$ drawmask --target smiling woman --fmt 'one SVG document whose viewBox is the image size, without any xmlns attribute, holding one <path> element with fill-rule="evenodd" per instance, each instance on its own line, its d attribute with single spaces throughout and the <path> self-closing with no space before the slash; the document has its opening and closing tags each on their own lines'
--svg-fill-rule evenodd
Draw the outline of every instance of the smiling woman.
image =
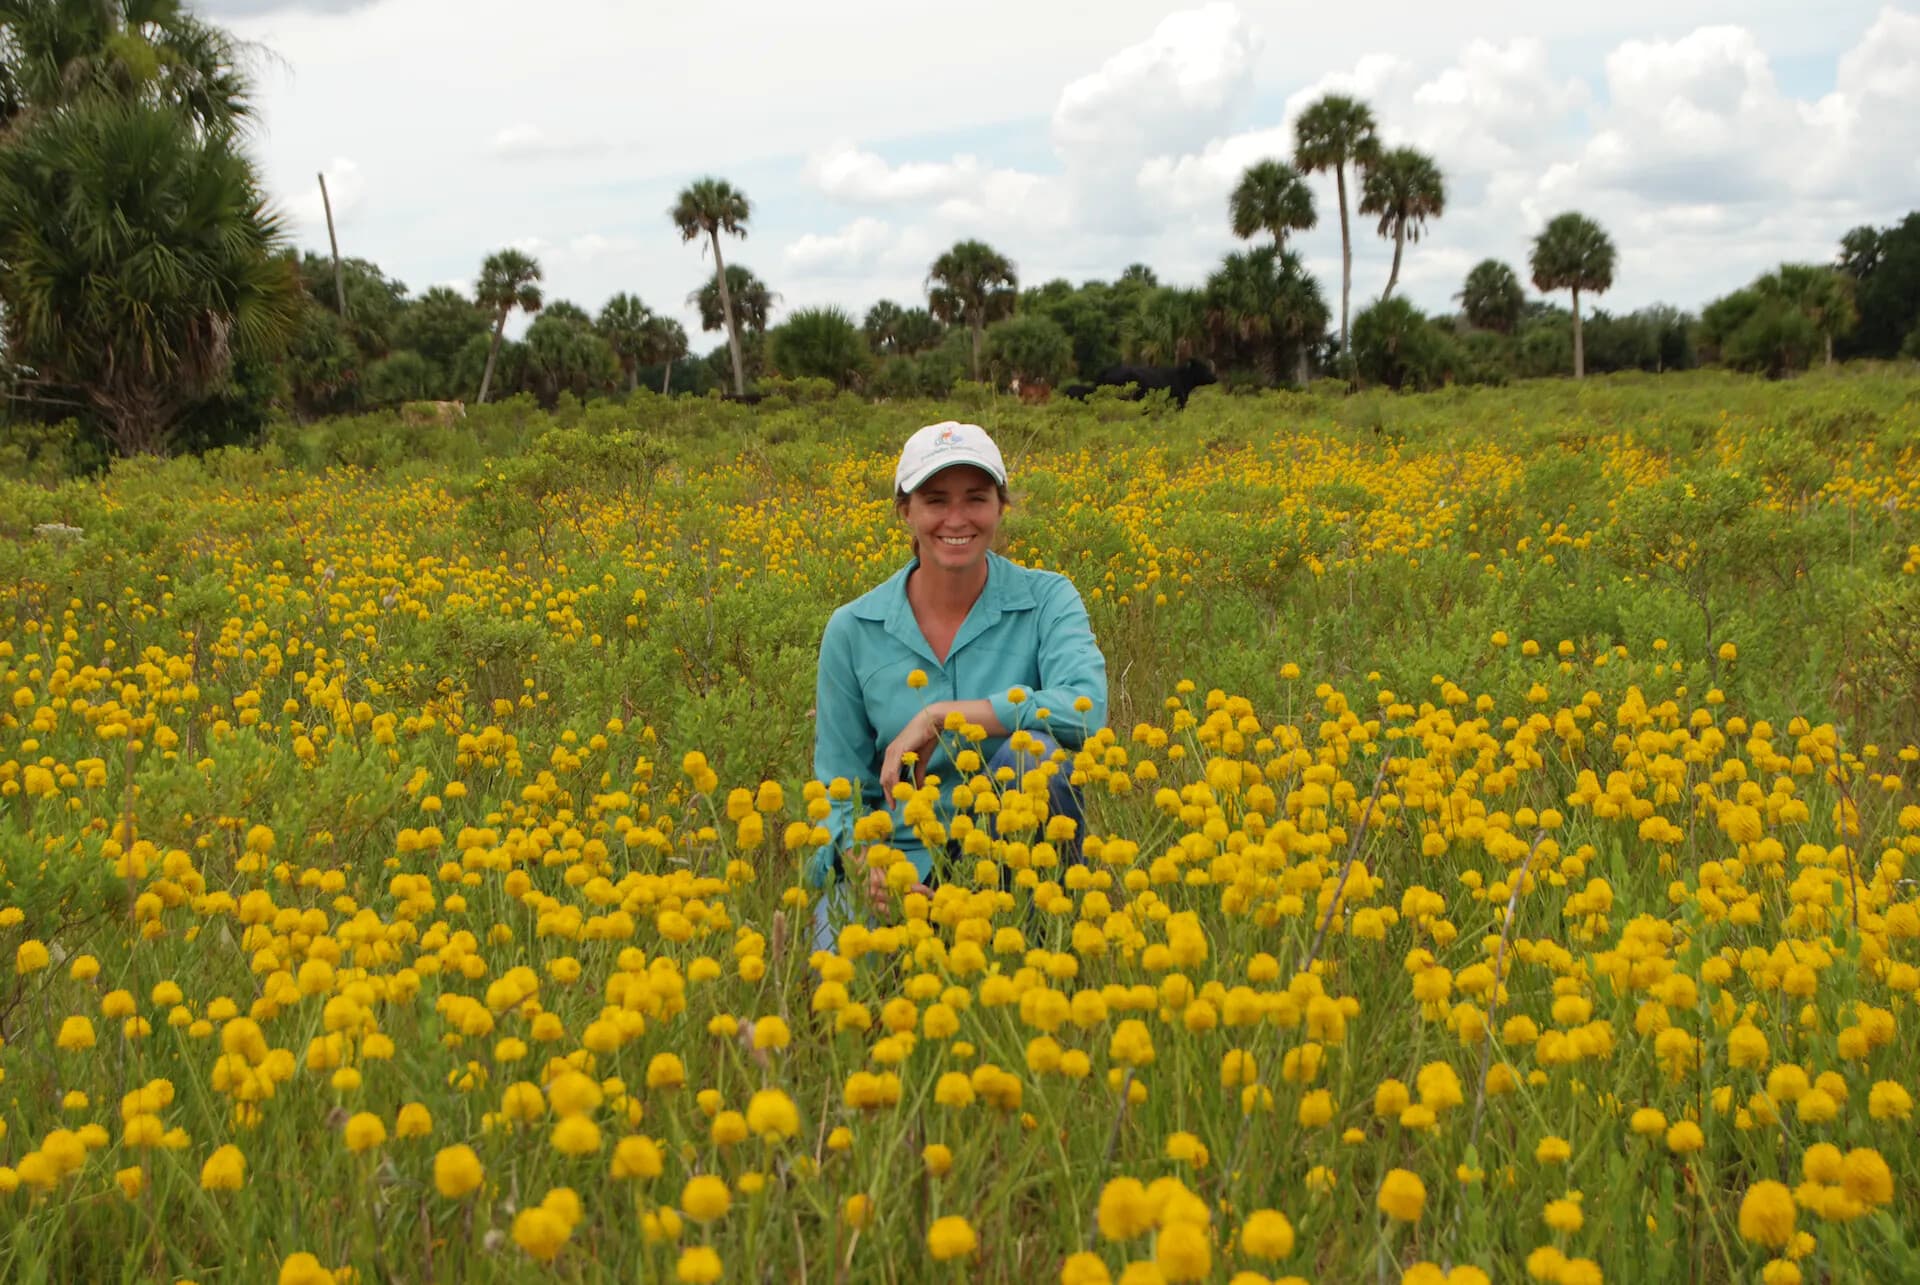
<svg viewBox="0 0 1920 1285">
<path fill-rule="evenodd" d="M 889 912 L 893 892 L 926 894 L 959 848 L 947 835 L 956 813 L 955 789 L 979 772 L 1049 770 L 1049 811 L 1062 822 L 1047 829 L 1059 842 L 1034 844 L 1035 865 L 1078 861 L 1081 814 L 1077 794 L 1067 782 L 1066 751 L 1076 749 L 1104 722 L 1107 700 L 1106 666 L 1077 589 L 1060 574 L 1020 567 L 991 550 L 1008 502 L 1004 461 L 992 438 L 980 426 L 949 421 L 922 428 L 907 441 L 895 471 L 896 510 L 911 532 L 913 558 L 903 570 L 833 614 L 822 638 L 817 683 L 814 775 L 827 790 L 829 843 L 815 853 L 806 872 L 808 885 L 824 893 L 815 915 L 816 943 L 830 949 L 835 928 L 860 910 L 843 862 L 855 837 L 885 839 L 866 846 L 867 898 L 875 915 Z M 856 834 L 856 804 L 863 816 L 886 816 L 894 825 Z"/>
</svg>

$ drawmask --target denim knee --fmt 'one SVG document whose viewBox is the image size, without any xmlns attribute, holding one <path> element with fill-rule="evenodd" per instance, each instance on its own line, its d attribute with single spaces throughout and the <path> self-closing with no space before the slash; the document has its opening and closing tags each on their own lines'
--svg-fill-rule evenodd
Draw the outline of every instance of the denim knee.
<svg viewBox="0 0 1920 1285">
<path fill-rule="evenodd" d="M 1052 815 L 1067 817 L 1075 822 L 1075 838 L 1060 846 L 1062 860 L 1070 864 L 1079 863 L 1084 829 L 1084 812 L 1079 790 L 1070 783 L 1070 764 L 1063 761 L 1049 780 L 1049 810 Z M 1028 732 L 1028 736 L 1039 745 L 1039 752 L 1015 752 L 1011 739 L 1005 741 L 987 765 L 987 775 L 994 776 L 1002 766 L 1009 767 L 1019 774 L 1036 767 L 1062 747 L 1050 734 Z"/>
</svg>

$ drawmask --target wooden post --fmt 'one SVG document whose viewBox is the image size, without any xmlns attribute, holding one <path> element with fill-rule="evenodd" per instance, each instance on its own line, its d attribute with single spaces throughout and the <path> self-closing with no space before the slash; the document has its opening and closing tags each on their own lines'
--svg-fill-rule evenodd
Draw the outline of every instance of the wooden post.
<svg viewBox="0 0 1920 1285">
<path fill-rule="evenodd" d="M 343 320 L 347 319 L 347 300 L 345 295 L 342 269 L 329 197 L 324 174 L 322 171 L 318 176 L 329 236 L 333 264 L 338 310 Z"/>
</svg>

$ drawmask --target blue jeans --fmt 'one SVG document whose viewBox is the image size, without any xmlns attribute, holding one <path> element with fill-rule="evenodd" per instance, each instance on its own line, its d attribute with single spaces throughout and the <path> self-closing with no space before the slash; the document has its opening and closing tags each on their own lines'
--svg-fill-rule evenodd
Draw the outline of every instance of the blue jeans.
<svg viewBox="0 0 1920 1285">
<path fill-rule="evenodd" d="M 842 870 L 819 895 L 813 906 L 813 949 L 833 951 L 839 927 L 866 914 L 864 879 L 856 880 Z M 1081 863 L 1085 820 L 1080 791 L 1069 782 L 1068 764 L 1062 763 L 1048 781 L 1049 816 L 1066 816 L 1075 822 L 1075 837 L 1054 846 L 1063 864 L 1072 865 Z M 1016 784 L 1022 774 L 1036 767 L 1061 746 L 1050 735 L 1027 733 L 1041 747 L 1039 754 L 1014 752 L 1010 737 L 986 765 L 985 774 L 992 778 L 1003 767 L 1014 769 Z M 934 863 L 927 882 L 936 886 L 945 869 L 956 868 L 961 858 L 959 841 L 950 841 L 944 854 L 934 854 Z M 994 830 L 995 814 L 984 818 L 990 834 Z"/>
</svg>

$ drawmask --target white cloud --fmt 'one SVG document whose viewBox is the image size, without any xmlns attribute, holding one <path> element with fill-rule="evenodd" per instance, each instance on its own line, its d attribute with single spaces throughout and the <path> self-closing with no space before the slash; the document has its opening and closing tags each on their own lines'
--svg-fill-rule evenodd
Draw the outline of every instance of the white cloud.
<svg viewBox="0 0 1920 1285">
<path fill-rule="evenodd" d="M 1259 34 L 1236 4 L 1218 2 L 1165 17 L 1147 39 L 1115 53 L 1096 71 L 1071 82 L 1061 91 L 1053 114 L 1051 131 L 1055 149 L 1070 165 L 1133 161 L 1197 147 L 1237 122 L 1255 87 L 1253 73 L 1262 43 Z"/>
<path fill-rule="evenodd" d="M 366 180 L 358 165 L 351 158 L 335 157 L 324 169 L 327 191 L 324 200 L 317 180 L 310 181 L 309 189 L 290 203 L 291 214 L 299 224 L 319 229 L 324 236 L 326 224 L 326 204 L 330 201 L 336 228 L 348 226 L 362 206 L 367 190 Z"/>
<path fill-rule="evenodd" d="M 608 144 L 582 139 L 558 139 L 551 137 L 537 125 L 522 121 L 505 126 L 493 135 L 490 145 L 492 153 L 501 158 L 530 160 L 546 158 L 563 158 L 587 155 L 608 150 Z"/>
<path fill-rule="evenodd" d="M 783 0 L 739 0 L 728 21 L 758 39 L 717 43 L 706 12 L 596 0 L 549 0 L 554 21 L 527 27 L 511 0 L 382 0 L 343 14 L 344 0 L 213 0 L 282 61 L 263 64 L 258 155 L 304 246 L 325 246 L 313 173 L 328 168 L 345 253 L 368 256 L 408 282 L 465 279 L 512 237 L 535 238 L 550 294 L 593 306 L 618 289 L 672 310 L 712 271 L 704 244 L 683 244 L 664 216 L 680 185 L 705 172 L 727 176 L 753 197 L 751 237 L 726 249 L 796 305 L 919 299 L 931 258 L 960 236 L 983 236 L 1017 262 L 1023 279 L 1110 277 L 1132 260 L 1151 263 L 1165 280 L 1196 284 L 1229 247 L 1225 194 L 1253 159 L 1291 155 L 1291 118 L 1321 91 L 1355 91 L 1372 102 L 1387 140 L 1431 150 L 1448 176 L 1449 210 L 1408 253 L 1402 279 L 1416 303 L 1442 309 L 1473 260 L 1492 253 L 1523 268 L 1529 238 L 1548 216 L 1575 207 L 1597 216 L 1621 244 L 1622 267 L 1606 307 L 1629 307 L 1661 297 L 1693 305 L 1785 258 L 1826 258 L 1845 227 L 1898 217 L 1920 188 L 1920 14 L 1876 0 L 1612 0 L 1603 10 L 1492 0 L 1467 8 L 1389 0 L 1363 12 L 1308 11 L 1281 0 L 1238 0 L 1168 13 L 1168 0 L 1108 0 L 1094 22 L 1080 6 L 977 0 L 972 22 L 937 26 L 923 11 L 886 0 L 844 0 L 834 24 Z M 1330 179 L 1313 179 L 1321 225 L 1294 243 L 1337 295 L 1339 238 Z M 1378 294 L 1391 248 L 1355 218 L 1355 304 Z M 676 49 L 636 74 L 634 48 Z M 439 94 L 417 94 L 419 67 L 433 66 Z"/>
</svg>

